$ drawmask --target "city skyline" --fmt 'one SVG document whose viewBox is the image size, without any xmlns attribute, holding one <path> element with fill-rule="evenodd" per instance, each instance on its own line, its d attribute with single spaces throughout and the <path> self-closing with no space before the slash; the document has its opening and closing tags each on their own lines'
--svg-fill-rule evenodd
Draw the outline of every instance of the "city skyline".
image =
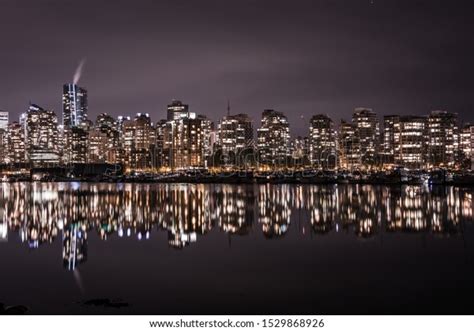
<svg viewBox="0 0 474 331">
<path fill-rule="evenodd" d="M 79 126 L 80 122 L 88 120 L 88 90 L 74 83 L 63 83 L 62 104 L 58 111 L 54 108 L 46 107 L 45 108 L 61 115 L 61 124 L 67 126 Z M 296 125 L 290 126 L 290 137 L 303 137 L 309 135 L 304 130 L 304 124 L 312 121 L 313 116 L 317 116 L 321 115 L 331 117 L 338 129 L 343 122 L 351 120 L 351 116 L 345 115 L 336 119 L 330 116 L 328 112 L 315 112 L 307 109 L 306 115 L 302 115 L 295 121 Z M 81 101 L 77 101 L 82 109 L 84 106 L 86 110 L 77 111 L 86 115 L 82 118 L 75 125 L 71 124 L 67 125 L 64 124 L 65 118 L 65 100 L 70 99 L 69 103 L 74 103 L 76 98 Z M 459 115 L 463 115 L 463 117 L 459 117 L 459 124 L 470 124 L 474 123 L 473 118 L 471 113 L 461 113 L 442 108 L 435 108 L 427 110 L 420 110 L 414 115 L 422 117 L 431 112 L 436 111 L 445 111 Z M 225 108 L 222 108 L 221 113 L 216 113 L 212 119 L 216 123 L 222 120 L 226 116 L 234 116 L 242 114 L 249 116 L 249 113 L 242 111 L 236 111 L 231 105 L 230 99 L 225 99 Z M 397 113 L 388 113 L 384 112 L 380 113 L 372 107 L 366 107 L 358 105 L 344 111 L 348 114 L 352 114 L 353 111 L 359 109 L 369 109 L 375 111 L 377 120 L 381 121 L 386 116 L 409 116 L 413 114 Z M 180 98 L 171 98 L 171 105 L 164 107 L 165 101 L 161 107 L 156 107 L 160 111 L 155 111 L 152 115 L 158 113 L 164 115 L 159 118 L 165 118 L 170 119 L 170 107 L 176 102 L 181 103 Z M 0 120 L 4 115 L 5 119 L 1 123 L 19 122 L 24 111 L 19 111 L 17 118 L 13 117 L 8 109 L 4 109 L 0 111 Z M 106 112 L 97 113 L 93 112 L 92 118 L 106 114 L 118 117 L 133 115 L 132 113 L 118 114 Z M 183 104 L 183 111 L 189 111 L 189 101 L 188 104 Z M 288 117 L 293 114 L 280 111 L 276 107 L 276 111 L 283 113 Z M 262 110 L 254 110 L 258 118 Z M 144 113 L 149 114 L 151 113 L 138 111 L 136 114 Z M 263 110 L 269 109 L 274 110 L 273 108 L 267 107 Z M 249 119 L 254 123 L 252 115 Z M 293 127 L 298 127 L 297 133 Z M 76 97 L 76 92 L 81 96 Z M 32 104 L 31 98 L 28 104 Z M 82 100 L 83 93 L 85 101 Z M 76 87 L 78 91 L 73 90 Z M 194 108 L 192 112 L 196 113 Z M 71 93 L 70 97 L 67 93 Z M 85 102 L 85 106 L 81 104 Z"/>
<path fill-rule="evenodd" d="M 167 118 L 154 121 L 148 113 L 138 113 L 134 116 L 120 116 L 116 118 L 106 113 L 99 114 L 94 122 L 88 116 L 87 90 L 75 84 L 65 84 L 63 91 L 62 125 L 56 113 L 30 102 L 27 112 L 21 114 L 18 122 L 14 121 L 0 131 L 0 164 L 13 166 L 17 170 L 57 165 L 88 164 L 106 164 L 119 166 L 125 173 L 144 172 L 171 172 L 194 169 L 234 170 L 241 169 L 256 171 L 299 169 L 357 171 L 391 170 L 401 166 L 412 170 L 442 167 L 454 170 L 468 170 L 473 168 L 474 125 L 458 123 L 458 114 L 440 110 L 434 110 L 424 116 L 402 115 L 385 115 L 381 121 L 373 109 L 360 107 L 354 108 L 350 123 L 342 119 L 338 125 L 329 115 L 315 113 L 307 124 L 307 135 L 295 137 L 290 134 L 291 123 L 285 113 L 271 109 L 263 109 L 260 126 L 254 128 L 252 118 L 247 114 L 232 114 L 228 102 L 227 113 L 216 124 L 204 115 L 193 112 L 189 105 L 179 100 L 172 100 L 167 107 Z M 8 118 L 8 113 L 4 113 L 4 118 Z"/>
<path fill-rule="evenodd" d="M 349 118 L 348 110 L 357 107 L 373 108 L 379 115 L 400 114 L 424 114 L 436 108 L 458 113 L 461 121 L 470 120 L 472 82 L 470 76 L 473 49 L 469 40 L 470 23 L 462 19 L 472 4 L 448 3 L 444 1 L 429 1 L 429 7 L 422 3 L 360 0 L 349 3 L 300 1 L 290 4 L 286 2 L 247 1 L 223 5 L 214 1 L 201 2 L 202 11 L 194 10 L 184 3 L 138 1 L 132 6 L 139 21 L 129 15 L 130 7 L 123 1 L 110 6 L 85 1 L 70 12 L 67 1 L 37 5 L 33 2 L 23 1 L 29 6 L 19 6 L 18 2 L 2 1 L 0 31 L 9 34 L 0 61 L 2 70 L 0 108 L 9 111 L 11 118 L 16 118 L 30 99 L 50 109 L 61 111 L 61 100 L 57 96 L 57 86 L 73 81 L 74 70 L 82 63 L 82 77 L 78 83 L 89 88 L 90 114 L 93 118 L 104 112 L 115 116 L 137 112 L 148 113 L 154 118 L 165 118 L 166 109 L 158 107 L 172 99 L 181 99 L 193 105 L 193 110 L 215 121 L 225 114 L 228 98 L 234 113 L 246 113 L 256 118 L 263 109 L 269 108 L 287 113 L 293 135 L 304 135 L 307 127 L 298 122 L 302 115 L 306 121 L 315 113 L 331 114 L 335 121 Z M 29 25 L 17 22 L 32 22 L 38 13 L 49 21 L 32 29 Z M 86 26 L 81 23 L 83 18 L 90 16 L 102 18 Z M 72 34 L 76 41 L 63 48 L 61 43 Z M 173 15 L 179 15 L 181 24 L 171 25 Z M 35 52 L 23 52 L 23 45 L 29 45 Z"/>
</svg>

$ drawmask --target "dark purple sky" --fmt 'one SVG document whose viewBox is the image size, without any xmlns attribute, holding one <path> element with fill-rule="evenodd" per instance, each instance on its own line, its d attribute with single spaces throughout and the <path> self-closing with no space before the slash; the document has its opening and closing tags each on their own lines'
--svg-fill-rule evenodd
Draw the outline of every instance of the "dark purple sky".
<svg viewBox="0 0 474 331">
<path fill-rule="evenodd" d="M 90 0 L 75 1 L 63 0 L 0 0 L 0 108 L 10 111 L 13 120 L 26 109 L 29 100 L 60 113 L 62 84 L 71 81 L 78 63 L 85 57 L 86 62 L 80 84 L 89 90 L 89 112 L 92 119 L 102 111 L 115 115 L 149 111 L 153 120 L 165 118 L 166 106 L 173 97 L 189 103 L 192 111 L 204 114 L 216 120 L 226 113 L 227 97 L 231 100 L 232 112 L 248 112 L 258 127 L 262 109 L 271 108 L 285 112 L 289 118 L 293 133 L 306 135 L 309 117 L 317 113 L 327 113 L 337 120 L 350 117 L 354 106 L 372 107 L 379 113 L 424 114 L 435 108 L 459 112 L 461 119 L 474 121 L 474 6 L 467 1 L 361 0 L 214 1 Z"/>
</svg>

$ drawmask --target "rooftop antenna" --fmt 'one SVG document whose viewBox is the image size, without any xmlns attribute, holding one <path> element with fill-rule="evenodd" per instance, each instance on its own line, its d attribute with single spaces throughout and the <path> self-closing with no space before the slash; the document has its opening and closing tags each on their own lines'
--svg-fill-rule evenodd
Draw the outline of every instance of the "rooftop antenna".
<svg viewBox="0 0 474 331">
<path fill-rule="evenodd" d="M 227 116 L 230 116 L 230 101 L 228 98 L 227 103 Z"/>
</svg>

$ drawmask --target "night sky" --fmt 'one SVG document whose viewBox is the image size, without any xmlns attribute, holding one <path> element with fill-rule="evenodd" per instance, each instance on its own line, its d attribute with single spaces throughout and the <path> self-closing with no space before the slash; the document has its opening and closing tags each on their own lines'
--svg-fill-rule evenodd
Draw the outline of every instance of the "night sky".
<svg viewBox="0 0 474 331">
<path fill-rule="evenodd" d="M 146 0 L 92 1 L 0 0 L 0 109 L 8 110 L 12 121 L 27 108 L 29 101 L 54 109 L 60 117 L 62 84 L 72 81 L 76 67 L 84 59 L 83 73 L 79 84 L 89 90 L 89 117 L 94 120 L 97 114 L 105 112 L 115 115 L 148 112 L 154 121 L 165 117 L 167 104 L 174 98 L 190 104 L 191 110 L 217 120 L 226 113 L 227 98 L 231 101 L 232 113 L 248 112 L 258 127 L 262 109 L 273 108 L 287 113 L 293 134 L 307 135 L 309 117 L 313 114 L 327 113 L 337 122 L 341 118 L 350 118 L 353 108 L 359 106 L 372 107 L 380 114 L 425 114 L 434 109 L 444 109 L 459 113 L 461 120 L 474 121 L 474 5 L 469 1 L 362 0 L 210 1 L 156 1 Z"/>
</svg>

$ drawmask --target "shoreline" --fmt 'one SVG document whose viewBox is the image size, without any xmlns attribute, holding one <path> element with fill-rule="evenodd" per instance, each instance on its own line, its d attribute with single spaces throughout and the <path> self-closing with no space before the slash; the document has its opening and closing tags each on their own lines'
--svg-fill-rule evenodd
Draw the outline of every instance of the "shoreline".
<svg viewBox="0 0 474 331">
<path fill-rule="evenodd" d="M 29 171 L 9 172 L 0 173 L 0 182 L 78 182 L 101 183 L 161 183 L 222 184 L 295 184 L 322 185 L 345 184 L 388 185 L 392 186 L 409 185 L 416 185 L 467 186 L 474 186 L 474 172 L 468 171 L 437 169 L 429 171 L 423 170 L 408 170 L 401 168 L 397 168 L 388 171 L 350 172 L 344 170 L 334 171 L 307 170 L 255 171 L 249 170 L 216 172 L 205 170 L 192 170 L 176 172 L 128 172 L 112 171 L 109 167 L 105 166 L 100 169 L 80 167 L 76 169 L 54 168 L 34 168 Z"/>
<path fill-rule="evenodd" d="M 4 184 L 25 183 L 85 183 L 108 184 L 124 184 L 128 183 L 141 184 L 215 184 L 238 185 L 262 185 L 269 184 L 278 185 L 282 184 L 293 185 L 372 185 L 377 186 L 381 185 L 386 186 L 436 186 L 440 187 L 444 186 L 467 187 L 474 187 L 474 181 L 468 181 L 466 182 L 460 181 L 438 182 L 434 183 L 415 181 L 398 182 L 390 181 L 362 180 L 332 180 L 310 179 L 300 180 L 293 178 L 272 180 L 274 179 L 263 179 L 247 178 L 213 178 L 205 179 L 201 178 L 197 179 L 188 178 L 170 179 L 86 179 L 82 178 L 66 179 L 44 180 L 22 179 L 16 179 L 3 181 Z"/>
</svg>

